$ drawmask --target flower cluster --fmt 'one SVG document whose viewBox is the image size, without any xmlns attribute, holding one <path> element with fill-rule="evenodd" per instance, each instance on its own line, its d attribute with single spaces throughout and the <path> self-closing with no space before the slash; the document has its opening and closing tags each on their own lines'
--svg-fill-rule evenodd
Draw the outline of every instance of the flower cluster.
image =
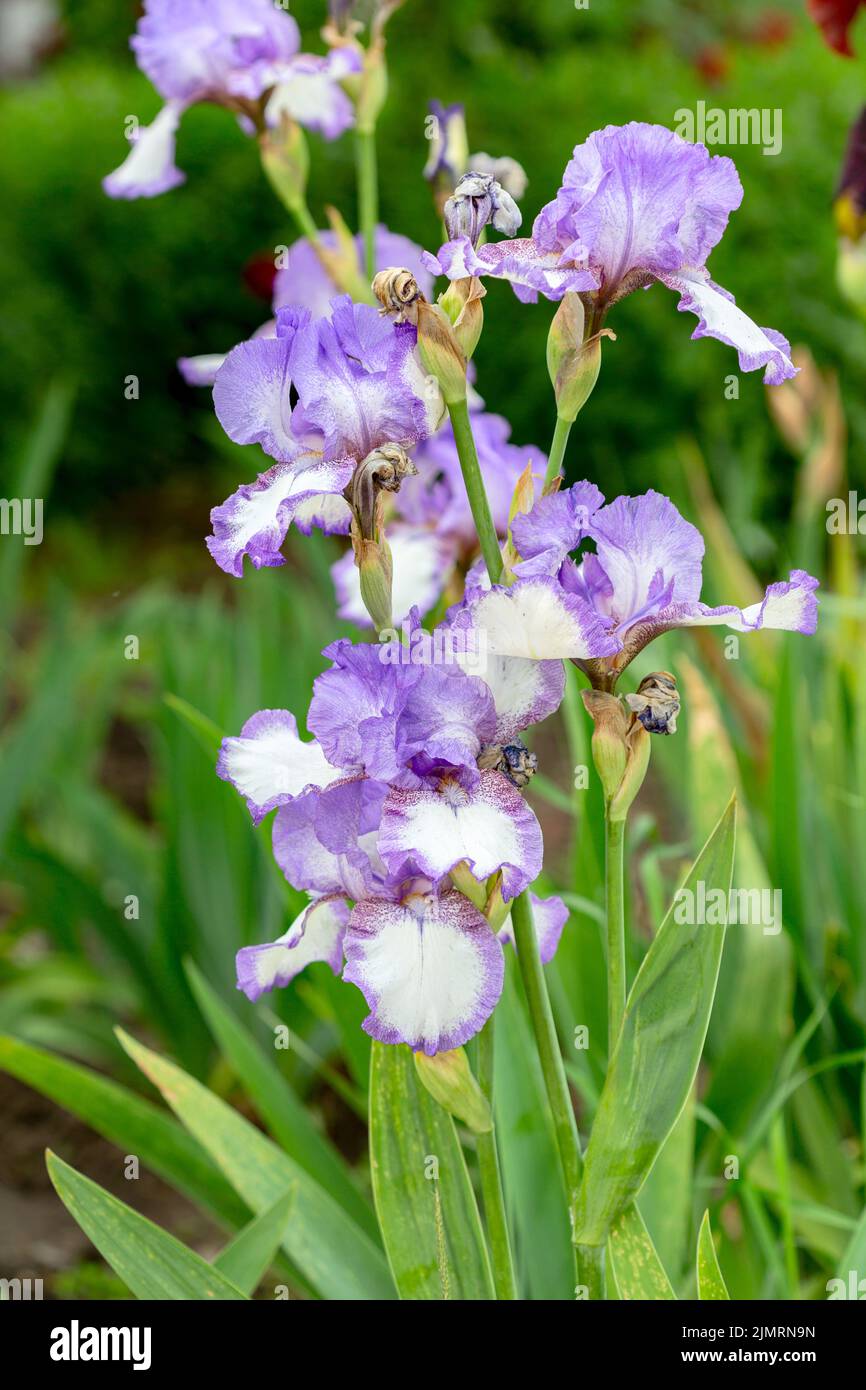
<svg viewBox="0 0 866 1390">
<path fill-rule="evenodd" d="M 324 961 L 363 992 L 370 1009 L 364 1029 L 382 1042 L 405 1042 L 430 1054 L 458 1047 L 480 1029 L 498 1001 L 503 979 L 502 943 L 513 938 L 506 904 L 538 877 L 542 861 L 542 831 L 520 792 L 534 765 L 518 734 L 558 708 L 564 690 L 561 663 L 478 659 L 479 649 L 453 640 L 438 642 L 415 626 L 411 645 L 334 643 L 323 652 L 333 665 L 316 680 L 307 722 L 313 741 L 300 738 L 294 716 L 285 710 L 262 710 L 222 745 L 217 771 L 244 796 L 255 823 L 274 810 L 274 856 L 290 884 L 310 894 L 311 903 L 277 942 L 244 948 L 238 954 L 238 985 L 251 998 L 289 981 L 311 961 Z M 553 956 L 567 913 L 559 898 L 533 899 L 542 959 Z M 468 671 L 485 664 L 484 679 Z"/>
<path fill-rule="evenodd" d="M 529 512 L 514 518 L 511 534 L 521 559 L 513 566 L 518 579 L 510 586 L 471 587 L 450 620 L 466 637 L 481 632 L 490 655 L 536 659 L 572 659 L 599 689 L 612 690 L 625 667 L 654 637 L 675 628 L 722 624 L 741 633 L 772 628 L 811 634 L 817 629 L 817 580 L 802 570 L 793 570 L 788 581 L 769 584 L 762 600 L 744 609 L 729 604 L 711 608 L 700 601 L 704 543 L 699 531 L 683 518 L 669 499 L 652 490 L 638 497 L 620 496 L 606 506 L 600 490 L 590 482 L 581 483 L 541 498 Z M 594 549 L 580 552 L 584 542 L 594 543 Z"/>
<path fill-rule="evenodd" d="M 385 444 L 409 445 L 428 435 L 441 418 L 441 403 L 423 373 L 416 354 L 416 331 L 410 324 L 392 325 L 369 306 L 355 304 L 346 296 L 333 299 L 330 317 L 312 321 L 309 312 L 280 307 L 276 317 L 276 337 L 258 337 L 236 346 L 218 370 L 214 385 L 215 412 L 229 437 L 241 444 L 258 443 L 277 463 L 252 484 L 243 486 L 212 513 L 213 532 L 207 546 L 222 569 L 241 577 L 245 555 L 255 568 L 284 564 L 281 546 L 292 522 L 307 534 L 314 526 L 331 533 L 347 533 L 353 516 L 344 495 L 360 463 Z"/>
<path fill-rule="evenodd" d="M 534 302 L 540 294 L 557 301 L 570 292 L 586 296 L 596 332 L 610 307 L 631 291 L 659 282 L 680 294 L 679 310 L 696 313 L 699 321 L 692 337 L 712 336 L 737 349 L 742 371 L 765 367 L 765 381 L 776 384 L 795 374 L 787 340 L 773 329 L 759 328 L 735 303 L 732 295 L 712 281 L 704 263 L 724 232 L 730 213 L 738 207 L 744 194 L 734 163 L 659 126 L 633 122 L 623 127 L 607 126 L 576 147 L 556 197 L 539 212 L 529 238 L 509 239 L 475 248 L 467 236 L 450 240 L 425 261 L 429 269 L 452 280 L 488 276 L 508 279 L 521 299 Z"/>
</svg>

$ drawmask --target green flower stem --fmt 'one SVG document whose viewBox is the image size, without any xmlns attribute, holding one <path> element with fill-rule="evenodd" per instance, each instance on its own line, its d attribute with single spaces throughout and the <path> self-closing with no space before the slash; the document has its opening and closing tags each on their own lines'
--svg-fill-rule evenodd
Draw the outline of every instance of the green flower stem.
<svg viewBox="0 0 866 1390">
<path fill-rule="evenodd" d="M 582 1160 L 578 1133 L 543 970 L 528 892 L 523 892 L 513 900 L 511 911 L 519 964 L 548 1098 L 551 1108 L 564 1179 L 570 1207 L 573 1203 L 582 1176 Z"/>
<path fill-rule="evenodd" d="M 300 231 L 311 243 L 314 249 L 318 249 L 320 242 L 320 234 L 307 204 L 303 198 L 297 198 L 286 204 L 288 210 L 295 220 Z"/>
<path fill-rule="evenodd" d="M 561 473 L 564 455 L 573 422 L 558 416 L 552 440 L 544 483 L 545 490 Z"/>
<path fill-rule="evenodd" d="M 494 1283 L 497 1300 L 516 1301 L 518 1297 L 502 1187 L 499 1161 L 494 1128 L 491 1132 L 477 1135 L 477 1150 L 484 1210 L 487 1224 Z M 494 1054 L 494 1015 L 491 1015 L 478 1037 L 477 1060 L 477 1077 L 479 1085 L 492 1109 L 493 1102 Z"/>
<path fill-rule="evenodd" d="M 364 258 L 366 278 L 370 283 L 376 274 L 375 238 L 378 215 L 378 189 L 377 160 L 374 130 L 364 130 L 359 127 L 356 131 L 356 169 L 360 225 L 364 246 Z"/>
<path fill-rule="evenodd" d="M 624 923 L 624 846 L 625 820 L 612 821 L 607 815 L 605 821 L 605 865 L 608 997 L 608 1056 L 612 1055 L 620 1029 L 625 1008 L 626 992 L 625 938 Z"/>
<path fill-rule="evenodd" d="M 457 450 L 469 502 L 484 560 L 492 583 L 501 582 L 503 570 L 502 555 L 481 473 L 469 416 L 467 403 L 465 399 L 448 404 Z"/>
</svg>

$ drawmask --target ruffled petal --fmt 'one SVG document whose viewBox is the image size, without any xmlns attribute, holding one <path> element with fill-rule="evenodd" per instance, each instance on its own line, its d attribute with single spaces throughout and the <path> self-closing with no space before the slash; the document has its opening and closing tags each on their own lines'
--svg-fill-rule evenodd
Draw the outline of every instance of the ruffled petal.
<svg viewBox="0 0 866 1390">
<path fill-rule="evenodd" d="M 175 137 L 185 106 L 183 102 L 169 100 L 149 126 L 141 127 L 129 153 L 122 165 L 103 179 L 103 189 L 110 197 L 128 199 L 157 196 L 183 183 L 186 176 L 174 165 Z"/>
<path fill-rule="evenodd" d="M 668 498 L 652 490 L 637 497 L 621 496 L 595 513 L 588 528 L 597 548 L 596 563 L 587 568 L 589 583 L 583 596 L 591 599 L 598 610 L 615 621 L 620 634 L 637 621 L 653 616 L 671 604 L 697 602 L 701 587 L 704 542 L 698 530 L 684 519 Z"/>
<path fill-rule="evenodd" d="M 568 919 L 568 908 L 561 898 L 554 896 L 543 899 L 530 892 L 529 896 L 532 908 L 534 926 L 539 945 L 540 956 L 542 964 L 548 964 L 555 954 L 565 925 Z M 498 933 L 499 940 L 504 943 L 509 942 L 516 950 L 516 944 L 510 912 L 503 926 Z"/>
<path fill-rule="evenodd" d="M 541 722 L 558 709 L 563 699 L 565 684 L 565 670 L 561 660 L 536 660 L 510 657 L 488 656 L 483 671 L 479 672 L 492 694 L 497 716 L 493 743 L 506 742 L 530 727 Z M 458 653 L 456 660 L 463 666 L 463 661 Z"/>
<path fill-rule="evenodd" d="M 795 569 L 791 573 L 788 581 L 779 581 L 768 586 L 762 600 L 742 610 L 734 606 L 720 606 L 714 609 L 698 603 L 697 611 L 676 616 L 670 626 L 724 625 L 741 632 L 754 631 L 763 628 L 796 631 L 810 636 L 816 632 L 818 601 L 814 591 L 819 587 L 819 581 L 803 570 Z"/>
<path fill-rule="evenodd" d="M 765 366 L 764 383 L 778 384 L 796 375 L 798 370 L 791 361 L 789 341 L 774 329 L 758 327 L 736 304 L 731 294 L 712 282 L 706 270 L 686 268 L 670 275 L 659 276 L 663 283 L 680 294 L 679 312 L 693 312 L 700 320 L 692 335 L 693 339 L 711 336 L 736 349 L 741 370 L 751 371 Z"/>
<path fill-rule="evenodd" d="M 633 121 L 621 127 L 610 125 L 593 133 L 575 149 L 556 199 L 541 210 L 533 228 L 533 237 L 547 249 L 585 257 L 603 285 L 605 296 L 613 296 L 627 278 L 644 273 L 657 275 L 678 270 L 684 265 L 701 265 L 724 232 L 730 213 L 740 205 L 744 193 L 734 163 L 725 156 L 711 156 L 703 145 L 692 144 L 665 127 Z"/>
<path fill-rule="evenodd" d="M 349 905 L 343 897 L 327 897 L 312 903 L 292 924 L 284 935 L 271 943 L 241 948 L 236 954 L 237 987 L 253 1002 L 270 989 L 287 986 L 293 978 L 309 964 L 318 961 L 326 962 L 336 975 L 340 974 L 343 958 L 343 942 L 349 917 Z"/>
<path fill-rule="evenodd" d="M 533 811 L 504 775 L 495 771 L 482 772 L 476 785 L 468 789 L 451 779 L 444 779 L 438 788 L 392 789 L 384 803 L 378 847 L 384 861 L 391 869 L 411 858 L 420 872 L 436 882 L 458 863 L 465 860 L 476 878 L 482 881 L 501 868 L 503 899 L 511 899 L 536 878 L 541 869 L 543 845 L 541 831 Z"/>
<path fill-rule="evenodd" d="M 512 539 L 522 559 L 514 571 L 524 577 L 536 574 L 554 574 L 565 557 L 578 546 L 589 533 L 590 520 L 604 502 L 603 493 L 593 484 L 585 480 L 568 488 L 540 498 L 530 512 L 515 515 L 511 528 Z"/>
<path fill-rule="evenodd" d="M 535 302 L 539 293 L 552 300 L 559 300 L 568 292 L 587 291 L 597 287 L 597 277 L 585 267 L 579 267 L 569 263 L 558 250 L 545 250 L 531 238 L 517 238 L 486 244 L 476 251 L 466 236 L 443 244 L 435 257 L 426 253 L 425 266 L 435 274 L 441 274 L 452 280 L 476 276 L 490 276 L 508 280 L 524 302 Z"/>
<path fill-rule="evenodd" d="M 344 979 L 358 986 L 372 1011 L 362 1026 L 373 1037 L 384 1043 L 404 1043 L 429 1055 L 458 1048 L 479 1031 L 493 1011 L 502 991 L 504 968 L 502 948 L 482 914 L 462 895 L 451 891 L 440 897 L 413 895 L 403 904 L 368 901 L 355 905 L 346 935 Z"/>
<path fill-rule="evenodd" d="M 295 716 L 286 710 L 262 710 L 246 721 L 239 736 L 223 738 L 217 764 L 217 775 L 232 784 L 244 797 L 256 825 L 274 808 L 287 803 L 311 788 L 322 788 L 344 775 L 342 770 L 330 765 L 317 741 L 304 741 L 299 736 Z"/>
<path fill-rule="evenodd" d="M 348 484 L 354 470 L 354 461 L 350 459 L 332 463 L 313 462 L 311 466 L 302 469 L 303 458 L 293 463 L 278 464 L 260 476 L 254 484 L 241 486 L 228 500 L 211 511 L 213 533 L 206 541 L 207 547 L 218 565 L 226 572 L 240 578 L 243 574 L 243 558 L 247 555 L 255 568 L 279 566 L 285 562 L 281 547 L 291 523 L 300 513 L 307 530 L 315 517 L 325 518 L 325 510 L 321 499 L 324 494 L 340 495 Z"/>
<path fill-rule="evenodd" d="M 608 631 L 605 623 L 584 600 L 565 591 L 552 577 L 533 577 L 519 580 L 509 588 L 495 586 L 485 593 L 471 594 L 465 605 L 448 615 L 452 625 L 459 630 L 475 632 L 479 646 L 490 656 L 507 656 L 533 659 L 583 659 L 614 654 L 620 647 L 620 641 Z"/>
</svg>

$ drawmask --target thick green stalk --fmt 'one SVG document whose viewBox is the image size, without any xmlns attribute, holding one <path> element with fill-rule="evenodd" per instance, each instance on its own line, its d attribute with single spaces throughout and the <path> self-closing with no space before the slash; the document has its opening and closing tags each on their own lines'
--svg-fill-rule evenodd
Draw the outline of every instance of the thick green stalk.
<svg viewBox="0 0 866 1390">
<path fill-rule="evenodd" d="M 483 1203 L 487 1226 L 494 1283 L 497 1299 L 514 1302 L 518 1297 L 505 1207 L 494 1127 L 492 1131 L 477 1135 L 477 1150 Z M 478 1038 L 477 1061 L 477 1081 L 492 1110 L 494 1082 L 494 1015 L 491 1015 Z"/>
<path fill-rule="evenodd" d="M 577 1254 L 581 1280 L 586 1288 L 589 1301 L 605 1300 L 605 1248 L 601 1246 L 584 1246 L 578 1245 Z"/>
<path fill-rule="evenodd" d="M 544 485 L 545 489 L 559 476 L 562 471 L 563 460 L 571 428 L 573 422 L 558 416 L 551 445 L 548 463 L 545 475 Z"/>
<path fill-rule="evenodd" d="M 307 204 L 303 197 L 285 204 L 295 220 L 301 233 L 310 241 L 314 249 L 318 248 L 320 241 L 320 234 Z"/>
<path fill-rule="evenodd" d="M 375 132 L 358 128 L 356 132 L 356 168 L 359 210 L 359 222 L 363 240 L 365 272 L 368 281 L 372 281 L 376 273 L 375 235 L 378 216 L 378 183 Z"/>
<path fill-rule="evenodd" d="M 612 1055 L 619 1033 L 625 1008 L 626 992 L 625 936 L 624 925 L 624 844 L 625 820 L 611 821 L 607 815 L 605 821 L 605 866 L 606 900 L 608 1003 L 608 1056 Z"/>
<path fill-rule="evenodd" d="M 514 899 L 511 909 L 518 959 L 546 1089 L 553 1117 L 558 1148 L 570 1208 L 573 1203 L 582 1174 L 582 1162 L 578 1132 L 544 975 L 528 892 L 524 892 Z"/>
<path fill-rule="evenodd" d="M 448 405 L 457 450 L 469 502 L 483 556 L 491 581 L 496 584 L 501 580 L 503 569 L 502 555 L 482 477 L 470 421 L 467 403 L 465 399 Z"/>
</svg>

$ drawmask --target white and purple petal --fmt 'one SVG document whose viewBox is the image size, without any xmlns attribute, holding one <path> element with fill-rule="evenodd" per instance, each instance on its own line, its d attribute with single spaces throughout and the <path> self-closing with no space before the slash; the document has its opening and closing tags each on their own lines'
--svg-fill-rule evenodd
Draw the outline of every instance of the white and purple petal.
<svg viewBox="0 0 866 1390">
<path fill-rule="evenodd" d="M 283 462 L 289 462 L 303 450 L 303 444 L 293 426 L 291 396 L 291 354 L 293 334 L 278 337 L 251 339 L 236 346 L 228 355 L 216 374 L 213 393 L 216 414 L 227 435 L 238 444 L 258 443 L 272 457 Z"/>
<path fill-rule="evenodd" d="M 343 942 L 349 917 L 349 905 L 343 897 L 331 896 L 315 901 L 295 920 L 284 935 L 271 943 L 240 948 L 236 956 L 237 986 L 253 1003 L 266 991 L 285 986 L 310 963 L 321 961 L 329 965 L 335 975 L 340 975 L 343 959 Z"/>
<path fill-rule="evenodd" d="M 699 603 L 695 612 L 678 615 L 673 625 L 682 626 L 724 625 L 741 632 L 755 631 L 762 628 L 795 631 L 808 635 L 814 634 L 817 627 L 817 612 L 818 602 L 815 592 L 820 582 L 803 570 L 795 569 L 787 580 L 769 584 L 762 600 L 744 609 L 724 605 L 714 608 Z"/>
<path fill-rule="evenodd" d="M 103 189 L 111 197 L 118 199 L 132 199 L 157 196 L 185 182 L 185 176 L 174 163 L 176 134 L 185 106 L 183 102 L 169 100 L 149 126 L 141 127 L 124 162 L 115 170 L 103 179 Z"/>
<path fill-rule="evenodd" d="M 265 112 L 267 124 L 277 126 L 284 116 L 320 134 L 327 140 L 336 139 L 354 124 L 355 115 L 353 103 L 338 82 L 345 77 L 360 70 L 361 60 L 355 50 L 347 48 L 333 50 L 327 56 L 300 54 L 290 60 L 270 95 Z"/>
<path fill-rule="evenodd" d="M 274 808 L 284 804 L 312 788 L 322 788 L 346 774 L 329 763 L 316 739 L 307 742 L 299 737 L 295 716 L 287 710 L 262 710 L 246 721 L 239 735 L 223 739 L 217 764 L 217 775 L 232 784 L 245 799 L 253 820 L 257 824 Z"/>
<path fill-rule="evenodd" d="M 736 304 L 731 293 L 713 283 L 705 269 L 685 267 L 676 273 L 659 276 L 663 283 L 680 294 L 679 311 L 694 313 L 700 321 L 692 334 L 693 339 L 710 336 L 736 349 L 741 370 L 750 371 L 765 368 L 764 383 L 776 385 L 794 376 L 798 371 L 791 359 L 791 349 L 788 340 L 774 329 L 758 327 Z"/>
<path fill-rule="evenodd" d="M 383 861 L 391 868 L 411 858 L 420 871 L 436 882 L 457 864 L 464 860 L 479 881 L 502 869 L 502 898 L 509 900 L 535 880 L 541 868 L 543 847 L 541 831 L 533 811 L 504 775 L 495 771 L 482 772 L 476 784 L 468 789 L 453 779 L 444 778 L 437 788 L 392 789 L 384 803 L 378 845 Z"/>
<path fill-rule="evenodd" d="M 510 587 L 495 586 L 485 593 L 471 595 L 465 605 L 451 612 L 449 619 L 454 628 L 476 634 L 479 643 L 483 642 L 488 655 L 526 658 L 534 660 L 577 659 L 611 655 L 620 649 L 620 641 L 608 631 L 609 624 L 581 598 L 566 591 L 552 577 L 537 576 L 519 580 Z"/>
<path fill-rule="evenodd" d="M 326 521 L 331 509 L 321 501 L 324 494 L 340 495 L 351 479 L 355 464 L 353 459 L 325 463 L 311 454 L 290 463 L 279 463 L 260 476 L 254 484 L 241 486 L 231 497 L 211 512 L 213 534 L 207 538 L 206 544 L 215 561 L 227 573 L 242 578 L 244 556 L 248 556 L 255 568 L 279 566 L 285 562 L 281 548 L 290 525 L 300 514 L 305 530 L 317 520 Z M 339 530 L 344 527 L 345 513 L 332 519 Z"/>
<path fill-rule="evenodd" d="M 431 895 L 412 895 L 403 903 L 369 901 L 356 904 L 350 918 L 344 944 L 346 963 L 342 977 L 360 988 L 371 1010 L 362 1027 L 374 1038 L 384 1043 L 404 1043 L 428 1055 L 459 1048 L 483 1027 L 501 995 L 504 971 L 503 949 L 482 914 L 463 895 L 452 891 L 438 898 Z"/>
</svg>

